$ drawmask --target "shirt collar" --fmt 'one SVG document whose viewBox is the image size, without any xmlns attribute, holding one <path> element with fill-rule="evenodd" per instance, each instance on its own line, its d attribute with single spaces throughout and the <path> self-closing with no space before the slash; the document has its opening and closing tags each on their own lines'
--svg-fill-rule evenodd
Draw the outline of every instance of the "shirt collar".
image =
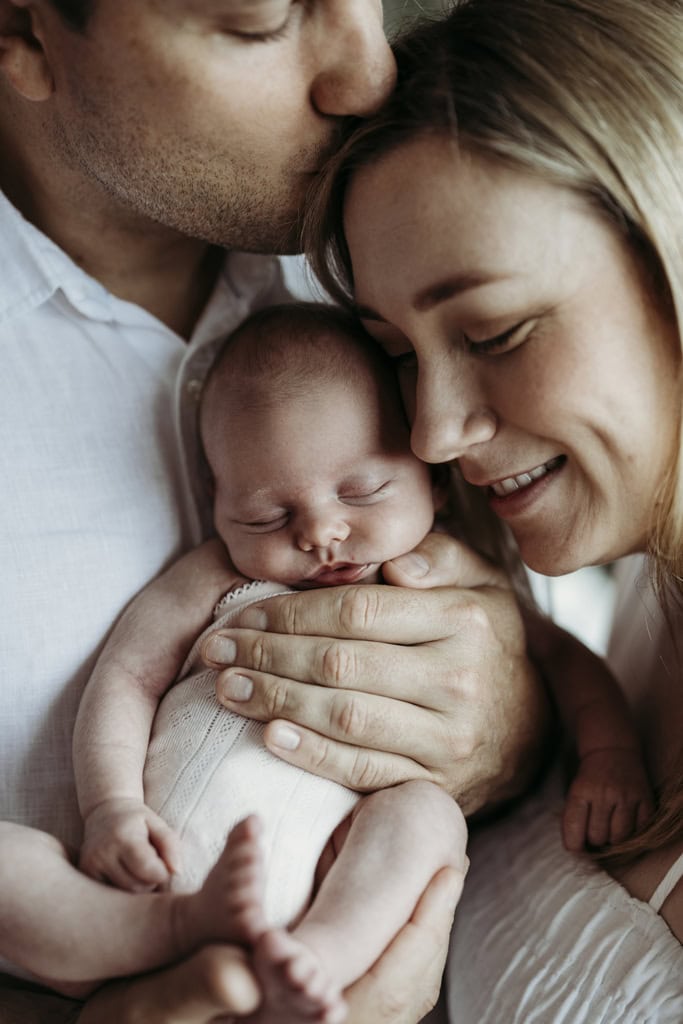
<svg viewBox="0 0 683 1024">
<path fill-rule="evenodd" d="M 62 292 L 74 308 L 90 320 L 130 322 L 150 319 L 159 326 L 158 321 L 140 307 L 115 297 L 95 279 L 80 268 L 59 246 L 23 217 L 0 191 L 0 235 L 7 256 L 4 272 L 0 277 L 0 323 L 33 310 L 47 301 L 58 291 Z M 267 288 L 279 275 L 278 262 L 275 257 L 228 252 L 213 294 L 193 333 L 192 346 L 202 345 L 226 332 L 225 317 L 227 308 L 236 321 L 246 313 L 255 293 Z"/>
<path fill-rule="evenodd" d="M 48 300 L 60 289 L 71 303 L 88 317 L 106 320 L 113 318 L 106 289 L 77 266 L 70 257 L 42 232 L 26 220 L 0 191 L 0 236 L 3 240 L 3 248 L 8 256 L 0 283 L 0 322 L 19 316 L 36 308 Z"/>
</svg>

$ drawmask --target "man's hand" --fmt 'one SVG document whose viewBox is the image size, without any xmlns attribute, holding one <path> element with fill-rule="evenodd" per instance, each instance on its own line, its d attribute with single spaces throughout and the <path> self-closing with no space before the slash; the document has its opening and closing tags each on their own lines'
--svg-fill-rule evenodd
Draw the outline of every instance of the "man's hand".
<svg viewBox="0 0 683 1024">
<path fill-rule="evenodd" d="M 77 1024 L 213 1024 L 245 1017 L 253 1012 L 260 1002 L 260 994 L 248 963 L 248 955 L 244 950 L 229 946 L 206 946 L 184 961 L 142 976 L 106 984 L 87 1000 Z"/>
<path fill-rule="evenodd" d="M 524 629 L 512 591 L 503 574 L 455 540 L 442 534 L 430 534 L 416 551 L 383 566 L 387 586 L 352 586 L 303 592 L 257 603 L 244 610 L 235 627 L 218 632 L 205 642 L 204 657 L 213 667 L 224 668 L 217 680 L 217 697 L 225 706 L 245 716 L 269 722 L 265 735 L 268 748 L 286 761 L 364 792 L 416 778 L 432 780 L 456 797 L 467 814 L 518 793 L 536 768 L 548 710 L 545 692 L 527 658 Z"/>
<path fill-rule="evenodd" d="M 402 929 L 373 968 L 345 993 L 349 1007 L 349 1016 L 344 1024 L 384 1024 L 416 1024 L 432 1009 L 438 998 L 448 947 L 454 912 L 462 891 L 463 877 L 450 868 L 443 868 L 433 879 L 418 903 L 410 921 Z"/>
</svg>

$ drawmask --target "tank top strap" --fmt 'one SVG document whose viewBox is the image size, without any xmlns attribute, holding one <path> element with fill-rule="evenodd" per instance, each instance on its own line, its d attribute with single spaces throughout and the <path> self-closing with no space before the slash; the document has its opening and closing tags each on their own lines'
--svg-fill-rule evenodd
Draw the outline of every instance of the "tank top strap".
<svg viewBox="0 0 683 1024">
<path fill-rule="evenodd" d="M 674 862 L 656 888 L 648 903 L 652 907 L 658 914 L 666 900 L 683 877 L 683 851 Z"/>
</svg>

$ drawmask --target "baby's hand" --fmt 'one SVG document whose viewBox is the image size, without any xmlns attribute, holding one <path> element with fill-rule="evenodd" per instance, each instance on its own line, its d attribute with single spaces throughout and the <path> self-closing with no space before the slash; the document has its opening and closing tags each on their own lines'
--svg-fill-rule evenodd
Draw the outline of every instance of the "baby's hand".
<svg viewBox="0 0 683 1024">
<path fill-rule="evenodd" d="M 133 892 L 150 891 L 165 886 L 171 875 L 179 870 L 181 862 L 181 841 L 165 822 L 140 800 L 122 798 L 104 801 L 92 810 L 84 821 L 84 840 L 80 851 L 79 868 L 93 878 Z"/>
<path fill-rule="evenodd" d="M 563 813 L 562 830 L 565 848 L 578 853 L 588 845 L 597 847 L 620 842 L 637 832 L 646 824 L 654 809 L 652 791 L 640 754 L 634 749 L 606 749 L 586 754 L 580 761 L 577 774 L 569 788 Z"/>
</svg>

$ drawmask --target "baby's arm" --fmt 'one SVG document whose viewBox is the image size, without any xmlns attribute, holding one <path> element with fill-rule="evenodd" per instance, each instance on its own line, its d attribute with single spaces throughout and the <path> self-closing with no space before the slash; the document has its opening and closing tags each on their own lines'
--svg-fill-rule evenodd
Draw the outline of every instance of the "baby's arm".
<svg viewBox="0 0 683 1024">
<path fill-rule="evenodd" d="M 108 639 L 83 694 L 74 732 L 74 765 L 78 797 L 85 831 L 79 866 L 91 876 L 130 890 L 150 889 L 164 883 L 179 866 L 179 842 L 166 824 L 143 803 L 143 770 L 152 722 L 160 699 L 174 681 L 196 637 L 210 621 L 211 610 L 221 595 L 242 578 L 235 572 L 221 543 L 214 539 L 188 553 L 143 590 L 125 610 Z"/>
<path fill-rule="evenodd" d="M 565 848 L 580 852 L 587 844 L 598 846 L 620 842 L 641 828 L 653 812 L 653 797 L 643 758 L 641 743 L 622 691 L 603 660 L 591 652 L 575 638 L 548 620 L 537 617 L 529 626 L 530 646 L 543 670 L 564 727 L 573 740 L 578 767 L 568 792 L 563 815 L 562 829 Z"/>
</svg>

